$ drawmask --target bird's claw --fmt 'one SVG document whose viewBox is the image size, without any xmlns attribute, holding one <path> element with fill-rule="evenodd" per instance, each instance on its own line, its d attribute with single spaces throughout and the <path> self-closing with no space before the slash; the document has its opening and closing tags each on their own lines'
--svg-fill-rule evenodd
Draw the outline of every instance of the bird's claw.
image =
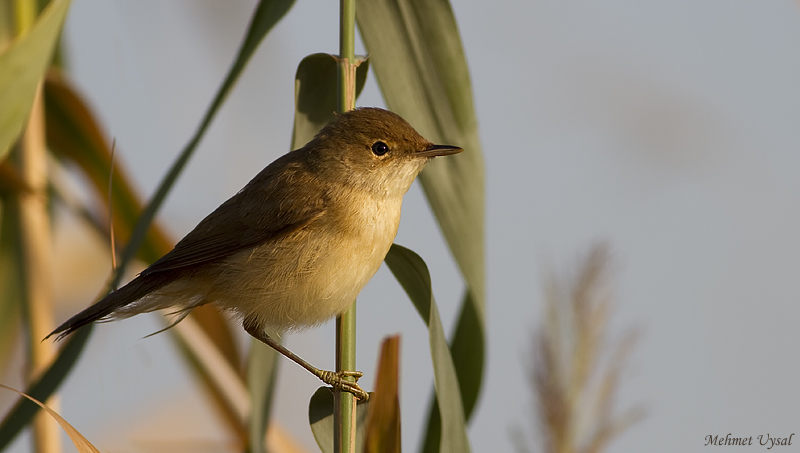
<svg viewBox="0 0 800 453">
<path fill-rule="evenodd" d="M 357 397 L 359 400 L 366 401 L 369 399 L 369 394 L 365 391 L 354 381 L 347 380 L 344 378 L 354 378 L 356 381 L 363 376 L 363 373 L 358 371 L 340 371 L 336 372 L 328 371 L 320 371 L 319 378 L 325 383 L 332 386 L 335 389 L 345 391 L 350 393 Z"/>
</svg>

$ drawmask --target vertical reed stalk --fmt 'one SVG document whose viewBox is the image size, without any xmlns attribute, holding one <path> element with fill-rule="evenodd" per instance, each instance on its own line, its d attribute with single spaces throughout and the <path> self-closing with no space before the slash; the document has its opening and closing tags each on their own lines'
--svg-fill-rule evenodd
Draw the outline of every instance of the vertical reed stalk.
<svg viewBox="0 0 800 453">
<path fill-rule="evenodd" d="M 337 111 L 342 113 L 355 108 L 355 56 L 354 52 L 355 30 L 355 0 L 340 0 L 340 39 L 337 101 Z M 334 396 L 334 451 L 341 453 L 348 452 L 352 453 L 355 449 L 355 409 L 356 403 L 355 398 L 352 394 L 339 391 Z M 341 371 L 345 370 L 354 371 L 356 367 L 356 306 L 355 301 L 352 306 L 336 320 L 336 370 Z"/>
<path fill-rule="evenodd" d="M 51 282 L 51 243 L 47 205 L 47 155 L 45 137 L 45 121 L 41 82 L 37 90 L 30 116 L 17 149 L 21 175 L 28 190 L 19 192 L 19 202 L 22 260 L 21 266 L 23 279 L 25 312 L 28 326 L 28 380 L 33 383 L 54 359 L 55 351 L 52 342 L 41 341 L 54 328 Z M 33 435 L 36 452 L 43 453 L 57 453 L 61 451 L 60 428 L 43 410 L 34 418 Z M 18 34 L 26 33 L 34 24 L 38 8 L 34 0 L 17 0 L 15 4 L 15 16 Z M 53 410 L 58 410 L 56 398 L 51 398 L 46 402 Z"/>
<path fill-rule="evenodd" d="M 55 356 L 55 350 L 52 342 L 43 342 L 42 339 L 54 329 L 54 323 L 51 278 L 51 242 L 46 197 L 47 178 L 46 167 L 47 156 L 44 140 L 44 115 L 40 84 L 35 100 L 28 125 L 25 130 L 19 147 L 21 170 L 30 192 L 21 194 L 19 199 L 20 211 L 20 226 L 22 242 L 24 291 L 29 338 L 29 363 L 28 376 L 29 382 L 34 382 L 50 364 Z M 53 419 L 42 410 L 36 417 L 34 423 L 34 437 L 37 451 L 51 453 L 60 452 L 60 429 Z M 51 409 L 58 410 L 56 398 L 52 396 L 46 403 Z"/>
</svg>

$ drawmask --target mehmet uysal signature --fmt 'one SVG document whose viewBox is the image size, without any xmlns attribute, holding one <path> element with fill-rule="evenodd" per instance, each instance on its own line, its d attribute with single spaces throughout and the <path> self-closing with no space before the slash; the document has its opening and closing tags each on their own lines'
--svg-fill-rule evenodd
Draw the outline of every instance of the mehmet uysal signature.
<svg viewBox="0 0 800 453">
<path fill-rule="evenodd" d="M 706 442 L 703 446 L 714 445 L 753 445 L 753 436 L 745 437 L 733 437 L 731 432 L 724 437 L 708 435 L 705 438 Z M 768 433 L 765 435 L 760 435 L 756 436 L 757 442 L 764 447 L 768 445 L 767 449 L 770 449 L 775 446 L 785 446 L 792 445 L 792 441 L 793 433 L 787 437 L 773 437 Z"/>
</svg>

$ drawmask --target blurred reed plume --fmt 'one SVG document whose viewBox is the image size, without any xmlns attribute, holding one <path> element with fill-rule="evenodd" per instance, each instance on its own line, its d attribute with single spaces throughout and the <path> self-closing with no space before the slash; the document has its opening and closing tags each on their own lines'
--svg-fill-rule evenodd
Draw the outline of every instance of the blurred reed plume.
<svg viewBox="0 0 800 453">
<path fill-rule="evenodd" d="M 629 328 L 616 343 L 609 341 L 609 320 L 613 299 L 609 281 L 609 251 L 606 245 L 595 245 L 579 265 L 577 275 L 570 280 L 553 276 L 548 277 L 545 288 L 545 315 L 541 326 L 533 335 L 532 352 L 533 360 L 529 367 L 528 377 L 534 397 L 535 407 L 534 426 L 518 429 L 515 440 L 520 451 L 531 451 L 530 445 L 535 445 L 534 450 L 549 453 L 597 453 L 605 450 L 613 439 L 624 430 L 643 417 L 644 409 L 637 406 L 616 416 L 614 406 L 620 382 L 620 376 L 628 356 L 637 339 L 637 332 Z M 522 433 L 538 433 L 531 436 Z"/>
</svg>

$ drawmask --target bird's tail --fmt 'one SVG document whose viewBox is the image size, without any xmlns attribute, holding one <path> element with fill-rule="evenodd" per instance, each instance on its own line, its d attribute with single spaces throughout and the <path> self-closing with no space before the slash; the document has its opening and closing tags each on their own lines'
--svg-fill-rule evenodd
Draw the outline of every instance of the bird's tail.
<svg viewBox="0 0 800 453">
<path fill-rule="evenodd" d="M 168 280 L 154 276 L 139 276 L 123 287 L 108 294 L 104 298 L 70 318 L 48 335 L 45 340 L 54 335 L 60 340 L 83 326 L 100 320 L 109 318 L 116 311 L 133 303 L 164 286 Z M 127 316 L 134 314 L 130 312 Z"/>
</svg>

